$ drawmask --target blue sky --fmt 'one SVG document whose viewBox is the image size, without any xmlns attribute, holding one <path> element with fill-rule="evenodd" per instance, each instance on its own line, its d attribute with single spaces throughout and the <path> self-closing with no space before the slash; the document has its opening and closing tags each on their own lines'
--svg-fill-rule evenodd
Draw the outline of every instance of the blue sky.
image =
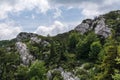
<svg viewBox="0 0 120 80">
<path fill-rule="evenodd" d="M 53 36 L 60 33 L 66 32 L 70 30 L 75 28 L 76 25 L 80 24 L 82 20 L 88 18 L 92 18 L 92 19 L 96 16 L 100 16 L 98 15 L 106 13 L 112 10 L 116 10 L 120 9 L 120 0 L 0 0 L 0 40 L 3 40 L 15 38 L 17 34 L 18 34 L 21 32 L 31 32 L 46 36 L 46 35 L 51 34 L 49 35 Z"/>
</svg>

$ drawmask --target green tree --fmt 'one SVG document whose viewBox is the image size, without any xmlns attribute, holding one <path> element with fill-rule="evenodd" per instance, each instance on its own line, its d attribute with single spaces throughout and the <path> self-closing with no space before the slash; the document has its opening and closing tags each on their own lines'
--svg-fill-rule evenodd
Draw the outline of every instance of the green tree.
<svg viewBox="0 0 120 80">
<path fill-rule="evenodd" d="M 59 71 L 54 71 L 52 74 L 53 78 L 52 76 L 52 80 L 63 80 L 62 75 L 61 77 L 61 72 Z"/>
<path fill-rule="evenodd" d="M 70 34 L 69 38 L 68 41 L 69 39 L 68 44 L 68 50 L 69 52 L 74 53 L 76 52 L 76 45 L 78 44 L 80 37 L 80 33 L 73 32 L 75 33 Z"/>
<path fill-rule="evenodd" d="M 0 75 L 0 79 L 5 80 L 15 80 L 15 74 L 14 74 L 16 70 L 16 66 L 18 66 L 20 61 L 19 58 L 19 57 L 18 53 L 14 52 L 7 52 L 6 50 L 2 49 L 0 49 L 0 72 L 1 70 Z"/>
<path fill-rule="evenodd" d="M 116 62 L 117 67 L 115 68 L 114 72 L 115 72 L 112 76 L 113 79 L 116 80 L 120 80 L 120 44 L 117 48 L 117 56 L 115 60 Z"/>
<path fill-rule="evenodd" d="M 93 42 L 98 40 L 97 36 L 95 35 L 97 34 L 95 34 L 93 32 L 89 33 L 88 35 L 86 35 L 84 39 L 79 40 L 78 44 L 77 45 L 77 51 L 78 59 L 81 58 L 86 59 L 84 58 L 88 58 L 89 54 L 88 56 L 90 50 L 90 46 L 92 43 Z"/>
<path fill-rule="evenodd" d="M 98 55 L 102 48 L 102 46 L 99 41 L 95 41 L 97 42 L 93 42 L 90 46 L 89 58 L 93 60 L 96 60 Z"/>
<path fill-rule="evenodd" d="M 37 60 L 30 66 L 29 73 L 30 80 L 46 80 L 46 76 L 45 75 L 46 73 L 46 69 L 44 65 L 44 62 L 42 62 Z"/>
<path fill-rule="evenodd" d="M 112 76 L 113 79 L 116 80 L 120 80 L 120 71 L 119 70 L 115 70 L 115 74 L 113 75 Z"/>
<path fill-rule="evenodd" d="M 28 72 L 29 68 L 27 66 L 21 65 L 19 66 L 18 67 L 18 68 L 16 72 L 16 76 L 17 78 L 15 79 L 20 80 L 28 80 Z"/>
<path fill-rule="evenodd" d="M 53 61 L 54 62 L 57 54 L 56 53 L 56 49 L 55 48 L 56 46 L 54 41 L 51 41 L 50 52 L 49 60 Z"/>
<path fill-rule="evenodd" d="M 113 45 L 106 46 L 105 49 L 105 54 L 104 52 L 105 55 L 103 59 L 101 66 L 100 64 L 101 74 L 100 72 L 96 78 L 99 80 L 112 80 L 112 74 L 114 73 L 114 69 L 116 64 L 115 60 L 117 53 L 117 47 L 114 43 Z"/>
</svg>

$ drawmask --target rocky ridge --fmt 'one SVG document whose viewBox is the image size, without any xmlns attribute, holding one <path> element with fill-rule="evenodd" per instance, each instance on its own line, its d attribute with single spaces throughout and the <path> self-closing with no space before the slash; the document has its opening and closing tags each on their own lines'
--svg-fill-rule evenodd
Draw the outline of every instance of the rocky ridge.
<svg viewBox="0 0 120 80">
<path fill-rule="evenodd" d="M 76 27 L 75 30 L 81 33 L 82 34 L 83 34 L 91 30 L 92 30 L 96 33 L 95 34 L 102 36 L 106 38 L 111 34 L 111 30 L 108 26 L 108 25 L 105 24 L 105 17 L 104 19 L 101 15 L 101 17 L 96 18 L 93 20 L 89 19 L 83 20 L 83 22 Z"/>
<path fill-rule="evenodd" d="M 24 40 L 25 39 L 29 39 L 33 37 L 37 37 L 39 35 L 37 34 L 24 32 L 20 32 L 22 33 L 19 33 L 15 39 L 18 41 Z"/>
</svg>

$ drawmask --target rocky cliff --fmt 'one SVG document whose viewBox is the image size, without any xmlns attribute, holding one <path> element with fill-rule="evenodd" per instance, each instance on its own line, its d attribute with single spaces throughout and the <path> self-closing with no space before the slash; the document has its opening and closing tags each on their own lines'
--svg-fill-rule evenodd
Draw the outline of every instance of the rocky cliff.
<svg viewBox="0 0 120 80">
<path fill-rule="evenodd" d="M 90 19 L 83 20 L 83 22 L 76 27 L 75 30 L 81 33 L 82 34 L 83 34 L 89 31 L 93 30 L 95 33 L 95 34 L 100 35 L 106 38 L 107 37 L 111 34 L 111 30 L 108 26 L 107 24 L 106 26 L 105 20 L 106 19 L 102 17 L 104 16 L 101 16 L 92 20 Z"/>
<path fill-rule="evenodd" d="M 34 57 L 33 56 L 29 54 L 29 51 L 25 43 L 19 42 L 17 42 L 16 45 L 16 47 L 18 51 L 23 64 L 25 65 L 29 65 L 33 60 L 34 62 Z"/>
</svg>

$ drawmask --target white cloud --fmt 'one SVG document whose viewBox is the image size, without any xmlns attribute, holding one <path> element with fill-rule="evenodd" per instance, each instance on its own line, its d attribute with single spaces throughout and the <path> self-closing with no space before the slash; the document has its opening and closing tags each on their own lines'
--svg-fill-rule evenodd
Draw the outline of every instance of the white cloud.
<svg viewBox="0 0 120 80">
<path fill-rule="evenodd" d="M 54 6 L 60 8 L 58 7 L 63 6 L 69 9 L 69 8 L 72 9 L 69 7 L 76 8 L 80 9 L 82 14 L 84 14 L 82 15 L 86 17 L 84 18 L 92 18 L 101 14 L 108 12 L 112 10 L 116 10 L 120 9 L 120 0 L 49 0 L 49 4 L 50 2 L 52 6 L 54 3 Z"/>
<path fill-rule="evenodd" d="M 0 19 L 3 19 L 8 17 L 8 13 L 16 12 L 20 13 L 18 12 L 25 10 L 30 10 L 35 9 L 40 12 L 43 13 L 45 13 L 48 9 L 49 11 L 50 7 L 49 4 L 47 0 L 2 0 L 2 2 L 0 4 Z"/>
<path fill-rule="evenodd" d="M 103 13 L 99 11 L 99 5 L 95 3 L 88 2 L 84 2 L 79 6 L 82 10 L 81 12 L 85 17 L 86 18 L 92 18 L 101 14 Z M 87 5 L 87 6 L 86 7 L 86 5 Z"/>
<path fill-rule="evenodd" d="M 13 22 L 11 23 L 0 23 L 0 40 L 6 40 L 10 39 L 15 38 L 17 34 L 21 32 L 22 30 L 20 27 L 20 26 L 15 25 Z"/>
<path fill-rule="evenodd" d="M 38 8 L 36 9 L 40 10 L 40 12 L 44 13 L 50 8 L 49 4 L 47 0 L 19 0 L 14 6 L 14 11 L 21 11 L 26 9 L 31 10 L 35 8 Z"/>
<path fill-rule="evenodd" d="M 8 3 L 4 3 L 0 5 L 0 19 L 3 19 L 7 17 L 8 15 L 7 16 L 8 12 L 12 10 L 12 8 Z"/>
<path fill-rule="evenodd" d="M 62 11 L 58 8 L 56 8 L 56 12 L 54 14 L 54 18 L 62 17 L 61 16 Z"/>
<path fill-rule="evenodd" d="M 69 9 L 70 7 L 70 9 L 73 8 L 80 8 L 82 13 L 85 17 L 93 17 L 106 12 L 111 11 L 109 10 L 119 9 L 120 5 L 119 1 L 120 1 L 120 0 L 100 0 L 101 1 L 97 0 L 1 0 L 0 3 L 0 19 L 4 19 L 4 18 L 8 17 L 8 13 L 15 12 L 19 12 L 25 10 L 30 10 L 35 9 L 39 12 L 44 13 L 50 9 L 55 9 L 56 11 L 54 13 L 53 19 L 54 18 L 60 17 L 62 12 L 59 8 L 61 6 L 63 6 Z"/>
<path fill-rule="evenodd" d="M 117 3 L 118 5 L 120 1 L 120 0 L 106 0 L 102 3 L 104 3 L 104 5 L 112 5 L 115 6 L 113 5 Z"/>
<path fill-rule="evenodd" d="M 40 26 L 36 29 L 35 33 L 42 35 L 47 36 L 48 34 L 52 36 L 56 35 L 60 33 L 66 32 L 74 28 L 72 27 L 62 23 L 59 21 L 54 21 L 54 23 L 52 25 L 48 26 Z"/>
</svg>

